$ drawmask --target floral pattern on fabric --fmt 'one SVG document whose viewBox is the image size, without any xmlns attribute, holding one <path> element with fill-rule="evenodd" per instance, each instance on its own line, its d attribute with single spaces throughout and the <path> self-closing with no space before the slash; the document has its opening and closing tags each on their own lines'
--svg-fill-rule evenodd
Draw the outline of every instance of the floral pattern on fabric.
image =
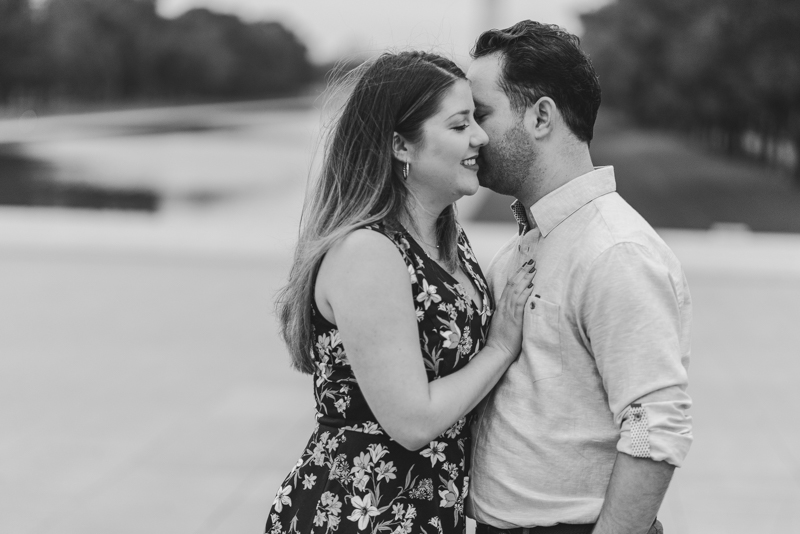
<svg viewBox="0 0 800 534">
<path fill-rule="evenodd" d="M 314 392 L 317 409 L 317 425 L 300 459 L 281 485 L 268 516 L 265 532 L 269 534 L 362 534 L 459 534 L 465 532 L 464 500 L 468 492 L 469 429 L 464 417 L 419 451 L 409 451 L 391 439 L 377 422 L 363 396 L 350 366 L 338 332 L 313 306 L 312 315 L 315 343 L 312 354 L 315 363 Z M 482 347 L 485 342 L 493 306 L 486 282 L 463 232 L 459 229 L 459 257 L 461 266 L 478 290 L 482 305 L 477 307 L 459 282 L 428 256 L 408 233 L 390 230 L 379 224 L 365 227 L 385 235 L 394 242 L 408 267 L 417 318 L 422 354 L 429 382 L 462 368 Z"/>
</svg>

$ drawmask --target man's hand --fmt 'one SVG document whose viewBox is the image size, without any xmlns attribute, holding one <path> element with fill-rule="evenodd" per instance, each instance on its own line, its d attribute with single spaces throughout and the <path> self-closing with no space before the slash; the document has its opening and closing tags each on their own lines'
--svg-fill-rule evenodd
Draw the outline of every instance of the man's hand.
<svg viewBox="0 0 800 534">
<path fill-rule="evenodd" d="M 636 458 L 623 453 L 618 453 L 599 518 L 592 534 L 646 534 L 654 521 L 670 482 L 675 467 L 665 462 L 659 462 L 648 459 Z"/>
</svg>

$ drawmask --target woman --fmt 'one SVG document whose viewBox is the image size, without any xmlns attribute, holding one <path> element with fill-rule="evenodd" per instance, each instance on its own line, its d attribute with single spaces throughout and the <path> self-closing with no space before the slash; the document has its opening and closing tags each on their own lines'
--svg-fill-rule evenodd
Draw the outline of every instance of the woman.
<svg viewBox="0 0 800 534">
<path fill-rule="evenodd" d="M 302 457 L 279 489 L 265 528 L 268 533 L 379 532 L 450 534 L 464 531 L 463 499 L 467 492 L 469 434 L 464 416 L 487 394 L 520 351 L 522 307 L 530 294 L 535 268 L 521 265 L 495 308 L 468 241 L 456 221 L 453 203 L 464 194 L 474 194 L 478 187 L 476 156 L 489 139 L 474 121 L 472 96 L 463 72 L 452 61 L 427 53 L 385 54 L 359 70 L 355 86 L 333 129 L 318 183 L 309 190 L 302 229 L 289 282 L 277 299 L 282 331 L 297 368 L 314 376 L 318 424 Z"/>
</svg>

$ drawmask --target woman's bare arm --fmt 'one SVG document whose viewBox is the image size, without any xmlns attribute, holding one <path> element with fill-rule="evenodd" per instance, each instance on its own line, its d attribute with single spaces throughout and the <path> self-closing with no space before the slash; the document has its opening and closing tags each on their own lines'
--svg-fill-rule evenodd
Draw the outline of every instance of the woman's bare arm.
<svg viewBox="0 0 800 534">
<path fill-rule="evenodd" d="M 321 309 L 332 314 L 360 388 L 378 421 L 393 439 L 408 449 L 415 450 L 424 446 L 473 408 L 491 389 L 519 352 L 522 310 L 530 292 L 529 284 L 534 274 L 527 266 L 516 273 L 509 284 L 509 295 L 499 303 L 495 321 L 504 321 L 503 325 L 493 326 L 487 345 L 462 370 L 429 383 L 421 354 L 418 327 L 408 269 L 395 245 L 385 236 L 369 230 L 359 230 L 350 235 L 328 253 L 320 268 L 315 292 Z"/>
</svg>

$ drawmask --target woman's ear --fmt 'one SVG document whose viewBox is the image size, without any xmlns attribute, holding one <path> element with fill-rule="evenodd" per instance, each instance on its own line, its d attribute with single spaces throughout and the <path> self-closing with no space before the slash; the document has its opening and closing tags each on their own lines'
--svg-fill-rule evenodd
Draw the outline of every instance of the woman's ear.
<svg viewBox="0 0 800 534">
<path fill-rule="evenodd" d="M 410 162 L 409 144 L 406 141 L 401 135 L 394 131 L 393 135 L 392 144 L 393 154 L 395 158 L 402 162 Z"/>
</svg>

